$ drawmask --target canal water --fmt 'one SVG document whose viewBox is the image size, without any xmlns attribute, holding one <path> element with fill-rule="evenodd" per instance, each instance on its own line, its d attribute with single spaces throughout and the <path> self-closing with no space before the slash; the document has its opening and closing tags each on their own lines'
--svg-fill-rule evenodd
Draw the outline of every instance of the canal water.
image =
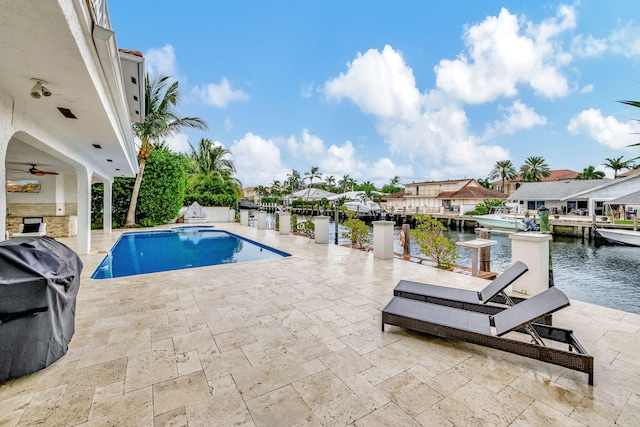
<svg viewBox="0 0 640 427">
<path fill-rule="evenodd" d="M 605 245 L 597 245 L 581 238 L 554 236 L 552 246 L 553 284 L 567 294 L 569 298 L 633 313 L 640 314 L 640 247 Z M 511 240 L 507 234 L 492 234 L 491 239 L 497 242 L 491 249 L 491 271 L 502 272 L 511 265 Z M 444 234 L 456 241 L 466 241 L 478 238 L 474 232 L 447 230 Z M 471 266 L 471 249 L 459 247 L 457 264 L 463 266 Z M 395 228 L 395 253 L 402 253 L 403 249 L 399 244 L 400 227 Z M 345 230 L 339 223 L 338 238 L 339 244 L 347 244 L 351 242 L 341 236 Z M 411 255 L 422 256 L 417 245 L 411 244 Z M 335 230 L 331 222 L 329 227 L 330 237 L 329 242 L 334 242 Z M 373 243 L 372 229 L 370 234 L 371 246 Z"/>
</svg>

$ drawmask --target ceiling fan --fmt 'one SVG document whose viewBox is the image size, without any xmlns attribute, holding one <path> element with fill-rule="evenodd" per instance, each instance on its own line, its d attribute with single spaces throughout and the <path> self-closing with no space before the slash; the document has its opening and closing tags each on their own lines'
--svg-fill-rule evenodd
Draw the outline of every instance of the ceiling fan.
<svg viewBox="0 0 640 427">
<path fill-rule="evenodd" d="M 35 164 L 31 164 L 32 167 L 28 171 L 33 175 L 39 176 L 50 175 L 56 175 L 60 174 L 58 172 L 50 171 L 46 171 L 38 169 L 37 169 Z"/>
</svg>

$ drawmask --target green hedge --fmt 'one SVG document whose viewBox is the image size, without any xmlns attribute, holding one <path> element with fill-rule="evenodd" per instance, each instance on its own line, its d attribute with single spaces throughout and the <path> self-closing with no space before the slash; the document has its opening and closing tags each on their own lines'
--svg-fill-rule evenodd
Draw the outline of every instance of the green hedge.
<svg viewBox="0 0 640 427">
<path fill-rule="evenodd" d="M 237 207 L 237 198 L 232 195 L 226 194 L 214 194 L 205 193 L 201 194 L 189 194 L 185 195 L 184 200 L 184 204 L 187 206 L 191 205 L 195 200 L 202 206 L 215 206 L 230 207 L 236 209 Z"/>
</svg>

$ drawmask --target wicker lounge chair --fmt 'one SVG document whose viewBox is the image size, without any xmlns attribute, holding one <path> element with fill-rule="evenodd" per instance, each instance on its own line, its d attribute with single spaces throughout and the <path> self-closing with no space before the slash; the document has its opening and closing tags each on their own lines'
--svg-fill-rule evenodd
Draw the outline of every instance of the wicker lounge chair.
<svg viewBox="0 0 640 427">
<path fill-rule="evenodd" d="M 412 299 L 469 310 L 486 312 L 489 314 L 495 314 L 496 310 L 485 311 L 475 306 L 479 304 L 485 304 L 490 301 L 514 306 L 514 302 L 519 302 L 523 299 L 510 298 L 503 290 L 529 270 L 525 263 L 518 261 L 513 265 L 480 291 L 468 290 L 402 280 L 398 284 L 394 290 L 394 295 L 405 298 Z"/>
<path fill-rule="evenodd" d="M 514 306 L 502 310 L 492 315 L 414 300 L 395 296 L 382 311 L 382 332 L 385 324 L 392 325 L 445 338 L 456 339 L 501 350 L 587 373 L 589 385 L 593 385 L 593 357 L 588 354 L 574 336 L 573 331 L 532 322 L 569 305 L 569 300 L 563 292 L 553 287 Z M 532 343 L 503 337 L 508 332 L 526 332 L 532 337 Z M 545 346 L 544 339 L 550 340 L 568 345 L 568 350 Z"/>
</svg>

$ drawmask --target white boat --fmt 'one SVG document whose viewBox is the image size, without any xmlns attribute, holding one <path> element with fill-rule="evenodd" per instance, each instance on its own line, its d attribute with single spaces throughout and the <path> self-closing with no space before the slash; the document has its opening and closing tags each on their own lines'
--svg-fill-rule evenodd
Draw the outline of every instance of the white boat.
<svg viewBox="0 0 640 427">
<path fill-rule="evenodd" d="M 528 227 L 525 223 L 514 215 L 509 215 L 501 210 L 497 210 L 496 212 L 484 215 L 474 215 L 473 218 L 483 227 L 490 229 L 495 229 L 515 231 L 526 231 Z"/>
<path fill-rule="evenodd" d="M 379 215 L 381 210 L 380 205 L 369 198 L 364 192 L 354 191 L 335 195 L 327 199 L 333 201 L 343 198 L 347 199 L 343 204 L 347 209 L 358 213 L 358 215 L 366 216 Z"/>
<path fill-rule="evenodd" d="M 640 246 L 640 231 L 636 231 L 624 229 L 601 229 L 599 228 L 595 230 L 598 234 L 607 240 L 615 243 L 636 246 Z"/>
</svg>

